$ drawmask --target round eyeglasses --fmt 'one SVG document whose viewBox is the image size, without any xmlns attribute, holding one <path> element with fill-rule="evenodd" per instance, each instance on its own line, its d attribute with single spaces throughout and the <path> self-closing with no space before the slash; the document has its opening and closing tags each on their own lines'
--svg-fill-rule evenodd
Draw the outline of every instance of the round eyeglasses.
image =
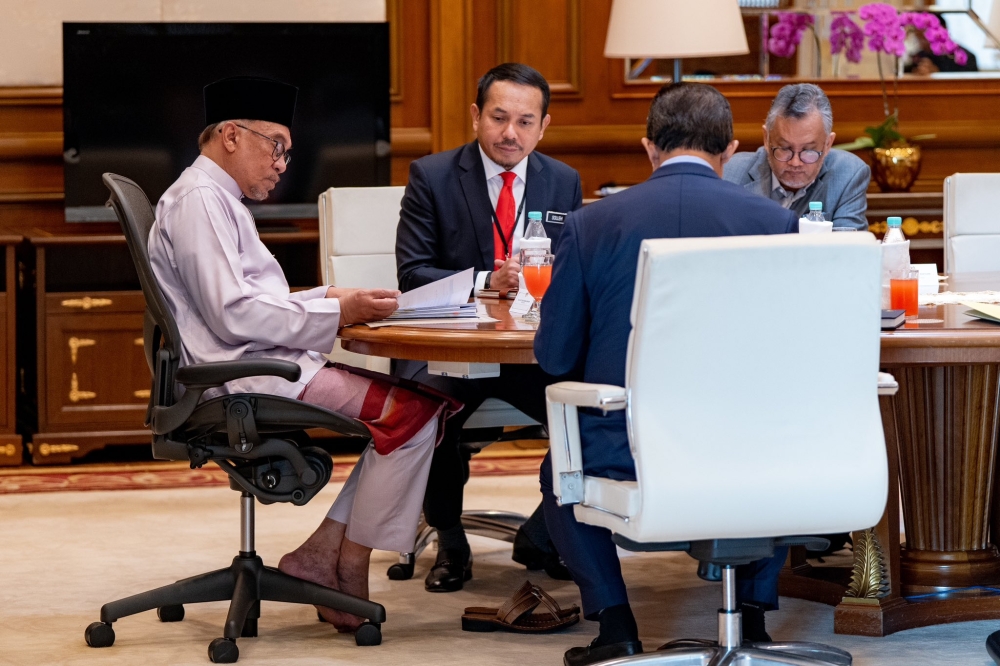
<svg viewBox="0 0 1000 666">
<path fill-rule="evenodd" d="M 823 154 L 823 152 L 810 149 L 796 152 L 790 149 L 782 147 L 776 147 L 771 149 L 771 153 L 776 160 L 780 162 L 788 162 L 792 160 L 797 153 L 800 161 L 804 164 L 813 164 L 819 161 Z"/>
<path fill-rule="evenodd" d="M 234 122 L 236 126 L 246 130 L 260 137 L 269 141 L 274 144 L 274 149 L 272 153 L 273 162 L 282 159 L 285 165 L 289 164 L 291 159 L 290 150 L 286 150 L 282 142 L 274 139 L 266 135 L 239 124 Z"/>
</svg>

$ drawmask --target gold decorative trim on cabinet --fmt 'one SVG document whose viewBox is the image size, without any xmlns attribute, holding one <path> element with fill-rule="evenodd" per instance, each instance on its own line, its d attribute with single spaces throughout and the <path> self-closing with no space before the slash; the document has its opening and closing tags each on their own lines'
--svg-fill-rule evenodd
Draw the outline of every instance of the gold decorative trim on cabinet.
<svg viewBox="0 0 1000 666">
<path fill-rule="evenodd" d="M 142 337 L 138 337 L 133 340 L 133 345 L 142 347 L 144 344 L 144 338 Z"/>
<path fill-rule="evenodd" d="M 149 399 L 151 393 L 151 389 L 144 389 L 140 390 L 137 390 L 133 392 L 134 397 L 144 399 Z"/>
<path fill-rule="evenodd" d="M 97 393 L 90 391 L 83 391 L 79 390 L 79 381 L 76 373 L 72 373 L 70 390 L 68 396 L 71 402 L 78 402 L 79 400 L 92 399 L 97 397 Z"/>
<path fill-rule="evenodd" d="M 67 299 L 61 301 L 61 305 L 65 307 L 80 308 L 84 310 L 88 310 L 92 308 L 110 306 L 114 302 L 110 299 L 104 298 L 92 298 L 88 296 L 78 299 Z"/>
<path fill-rule="evenodd" d="M 63 453 L 71 453 L 79 450 L 79 446 L 75 444 L 53 444 L 43 443 L 38 446 L 40 455 L 44 457 L 51 455 Z"/>
<path fill-rule="evenodd" d="M 74 365 L 76 364 L 78 357 L 78 350 L 82 347 L 88 347 L 96 345 L 96 340 L 92 339 L 78 338 L 74 336 L 69 339 L 67 344 L 70 350 L 71 360 Z"/>
<path fill-rule="evenodd" d="M 11 457 L 15 455 L 17 451 L 17 447 L 11 443 L 4 445 L 0 445 L 0 456 Z"/>
</svg>

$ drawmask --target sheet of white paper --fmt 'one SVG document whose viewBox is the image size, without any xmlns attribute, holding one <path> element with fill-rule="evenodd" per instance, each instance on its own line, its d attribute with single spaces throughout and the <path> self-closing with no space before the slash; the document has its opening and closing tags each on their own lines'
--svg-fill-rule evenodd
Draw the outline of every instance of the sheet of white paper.
<svg viewBox="0 0 1000 666">
<path fill-rule="evenodd" d="M 510 312 L 511 316 L 517 317 L 525 315 L 529 310 L 534 301 L 527 289 L 519 290 L 518 295 L 511 305 L 509 312 Z"/>
<path fill-rule="evenodd" d="M 467 302 L 474 286 L 474 269 L 469 269 L 402 294 L 397 299 L 399 309 L 405 309 L 442 306 L 451 306 L 463 304 Z"/>
<path fill-rule="evenodd" d="M 376 328 L 388 326 L 420 326 L 437 327 L 450 329 L 464 327 L 467 325 L 471 328 L 480 323 L 493 323 L 499 321 L 495 319 L 487 316 L 479 316 L 470 318 L 423 319 L 405 320 L 385 320 L 366 323 L 365 325 L 371 328 Z"/>
<path fill-rule="evenodd" d="M 817 222 L 808 220 L 805 218 L 800 218 L 799 223 L 799 233 L 802 234 L 823 233 L 832 232 L 833 225 L 832 221 Z"/>
</svg>

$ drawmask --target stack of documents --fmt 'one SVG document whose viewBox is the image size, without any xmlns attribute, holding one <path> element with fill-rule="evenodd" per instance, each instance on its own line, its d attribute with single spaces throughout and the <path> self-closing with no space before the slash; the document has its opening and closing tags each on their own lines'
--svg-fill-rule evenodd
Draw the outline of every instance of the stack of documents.
<svg viewBox="0 0 1000 666">
<path fill-rule="evenodd" d="M 467 270 L 400 295 L 397 299 L 398 308 L 392 315 L 381 321 L 367 323 L 367 327 L 398 326 L 425 326 L 444 325 L 448 327 L 468 324 L 474 328 L 477 324 L 498 321 L 487 316 L 483 307 L 468 301 L 474 286 L 474 273 L 472 268 Z"/>
<path fill-rule="evenodd" d="M 474 271 L 470 268 L 465 271 L 402 294 L 397 298 L 398 308 L 386 321 L 464 318 L 474 318 L 478 315 L 475 303 L 469 303 L 469 297 L 474 285 Z"/>
</svg>

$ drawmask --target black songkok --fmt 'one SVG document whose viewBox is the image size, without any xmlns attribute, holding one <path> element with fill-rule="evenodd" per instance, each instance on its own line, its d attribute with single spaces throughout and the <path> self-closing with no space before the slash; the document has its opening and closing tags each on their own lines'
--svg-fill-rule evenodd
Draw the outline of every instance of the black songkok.
<svg viewBox="0 0 1000 666">
<path fill-rule="evenodd" d="M 291 128 L 295 107 L 298 88 L 275 80 L 251 77 L 233 77 L 214 82 L 205 86 L 203 91 L 206 119 L 206 126 L 229 120 L 239 119 L 256 120 L 276 123 Z"/>
</svg>

